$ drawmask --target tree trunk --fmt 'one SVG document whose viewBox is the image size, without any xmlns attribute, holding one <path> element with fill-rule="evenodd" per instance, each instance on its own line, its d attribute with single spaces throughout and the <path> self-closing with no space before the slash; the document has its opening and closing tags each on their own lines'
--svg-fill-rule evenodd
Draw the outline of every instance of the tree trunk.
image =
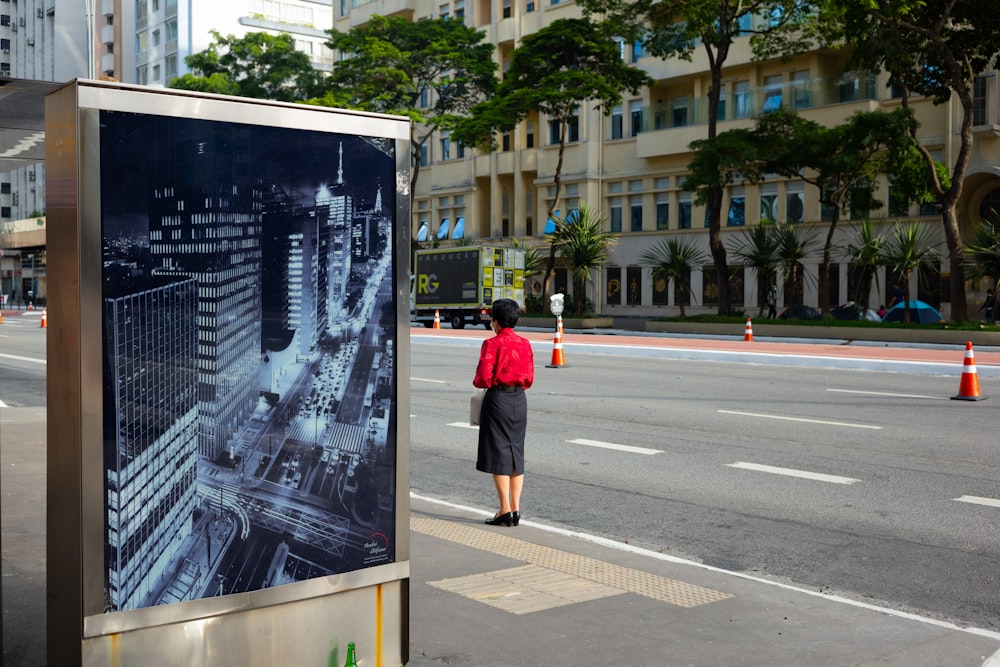
<svg viewBox="0 0 1000 667">
<path fill-rule="evenodd" d="M 820 272 L 819 291 L 819 304 L 822 316 L 826 316 L 830 310 L 829 295 L 829 277 L 834 233 L 839 220 L 840 206 L 834 203 L 832 218 L 828 230 L 825 242 Z"/>
<path fill-rule="evenodd" d="M 709 189 L 706 196 L 706 205 L 709 224 L 709 244 L 717 274 L 718 304 L 717 311 L 719 315 L 729 315 L 730 303 L 726 250 L 721 237 L 721 214 L 723 198 L 723 189 L 720 185 Z M 714 54 L 706 42 L 711 72 L 711 79 L 708 97 L 707 139 L 712 142 L 717 138 L 718 110 L 721 93 L 722 68 L 728 54 L 728 44 L 721 44 Z"/>
<path fill-rule="evenodd" d="M 557 162 L 553 177 L 555 192 L 554 198 L 548 209 L 546 224 L 548 219 L 552 219 L 555 212 L 558 207 L 560 197 L 561 173 L 568 129 L 568 116 L 560 119 L 560 139 Z M 552 283 L 554 276 L 556 248 L 554 236 L 550 243 L 550 252 L 547 260 L 545 276 L 543 283 L 542 302 L 542 312 L 547 315 L 551 313 L 549 297 L 551 293 Z"/>
</svg>

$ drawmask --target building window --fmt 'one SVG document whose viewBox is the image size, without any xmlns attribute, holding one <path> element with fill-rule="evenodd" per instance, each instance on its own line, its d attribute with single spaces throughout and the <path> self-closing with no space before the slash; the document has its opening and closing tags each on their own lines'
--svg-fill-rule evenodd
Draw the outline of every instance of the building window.
<svg viewBox="0 0 1000 667">
<path fill-rule="evenodd" d="M 420 153 L 419 162 L 420 166 L 425 167 L 429 166 L 430 163 L 428 146 L 425 144 L 420 146 Z"/>
<path fill-rule="evenodd" d="M 161 34 L 160 30 L 152 30 L 152 45 L 156 47 L 160 46 L 161 40 Z"/>
<path fill-rule="evenodd" d="M 748 118 L 750 115 L 750 89 L 748 81 L 735 82 L 734 89 L 734 118 Z"/>
<path fill-rule="evenodd" d="M 780 109 L 782 105 L 782 77 L 779 75 L 766 77 L 764 80 L 764 101 L 762 107 L 762 113 L 766 113 L 776 111 Z"/>
<path fill-rule="evenodd" d="M 165 59 L 165 72 L 168 84 L 169 81 L 177 76 L 177 54 L 167 55 Z"/>
<path fill-rule="evenodd" d="M 154 64 L 152 70 L 152 80 L 155 82 L 159 82 L 161 79 L 161 66 L 158 64 Z"/>
<path fill-rule="evenodd" d="M 979 76 L 974 79 L 972 88 L 973 118 L 973 125 L 980 126 L 987 124 L 987 77 Z"/>
<path fill-rule="evenodd" d="M 691 195 L 688 193 L 681 193 L 679 200 L 679 204 L 678 229 L 691 229 L 692 225 L 692 210 Z"/>
<path fill-rule="evenodd" d="M 613 107 L 610 118 L 611 122 L 611 139 L 615 140 L 623 138 L 623 109 L 621 105 L 617 105 Z"/>
<path fill-rule="evenodd" d="M 429 99 L 429 88 L 425 87 L 421 89 L 421 90 L 418 104 L 419 108 L 428 108 L 430 104 Z"/>
<path fill-rule="evenodd" d="M 717 121 L 724 121 L 726 118 L 727 108 L 726 89 L 725 87 L 721 87 L 717 111 Z"/>
<path fill-rule="evenodd" d="M 535 11 L 535 0 L 529 0 L 526 2 L 525 9 L 526 13 L 530 13 Z"/>
<path fill-rule="evenodd" d="M 621 305 L 621 271 L 620 267 L 614 266 L 608 266 L 606 272 L 606 289 L 605 302 L 610 305 Z"/>
<path fill-rule="evenodd" d="M 613 197 L 610 201 L 610 231 L 613 233 L 620 233 L 622 230 L 622 197 Z"/>
<path fill-rule="evenodd" d="M 799 71 L 793 72 L 791 78 L 791 90 L 792 106 L 796 109 L 801 109 L 809 106 L 809 88 L 808 90 L 809 74 L 808 70 Z"/>
<path fill-rule="evenodd" d="M 632 61 L 633 63 L 637 62 L 640 58 L 644 56 L 645 54 L 644 48 L 641 40 L 637 40 L 633 43 L 632 52 Z"/>
<path fill-rule="evenodd" d="M 630 101 L 631 136 L 635 137 L 642 131 L 643 104 L 641 100 Z"/>
<path fill-rule="evenodd" d="M 143 65 L 137 68 L 137 84 L 144 85 L 148 84 L 148 65 Z"/>
<path fill-rule="evenodd" d="M 441 151 L 441 161 L 446 161 L 451 159 L 450 140 L 450 136 L 448 132 L 443 132 L 440 139 Z"/>
<path fill-rule="evenodd" d="M 534 121 L 528 121 L 526 124 L 526 148 L 533 148 L 535 143 L 535 125 Z"/>
<path fill-rule="evenodd" d="M 4 14 L 0 16 L 0 26 L 11 26 L 11 19 L 10 15 Z"/>
<path fill-rule="evenodd" d="M 501 152 L 507 152 L 511 150 L 511 136 L 509 132 L 504 132 L 501 136 Z"/>
<path fill-rule="evenodd" d="M 455 0 L 454 7 L 454 18 L 457 20 L 464 21 L 465 15 L 464 0 Z"/>
<path fill-rule="evenodd" d="M 630 205 L 630 231 L 635 232 L 641 232 L 643 228 L 642 219 L 643 212 L 642 199 L 642 195 L 634 195 L 629 197 Z"/>
<path fill-rule="evenodd" d="M 730 192 L 730 199 L 727 217 L 727 226 L 745 226 L 745 194 L 742 186 L 738 187 L 733 187 Z"/>
<path fill-rule="evenodd" d="M 444 19 L 448 19 L 450 16 L 450 6 L 446 4 L 439 7 L 439 18 Z"/>
<path fill-rule="evenodd" d="M 567 130 L 567 143 L 579 141 L 579 120 L 578 116 L 573 116 L 569 122 Z M 551 146 L 560 144 L 560 122 L 555 119 L 549 121 L 550 141 Z"/>
<path fill-rule="evenodd" d="M 890 217 L 905 217 L 909 215 L 909 200 L 899 192 L 899 189 L 893 186 L 893 179 L 890 177 L 888 185 L 888 212 Z"/>
<path fill-rule="evenodd" d="M 985 219 L 992 218 L 997 218 L 1000 214 L 1000 187 L 993 189 L 986 194 L 981 201 L 979 211 L 980 217 Z"/>
<path fill-rule="evenodd" d="M 658 193 L 656 197 L 656 208 L 655 212 L 656 220 L 656 230 L 665 230 L 669 229 L 669 195 L 666 193 Z"/>
<path fill-rule="evenodd" d="M 457 159 L 464 159 L 465 155 L 465 145 L 459 142 L 456 142 L 456 155 Z"/>
<path fill-rule="evenodd" d="M 620 37 L 615 37 L 614 41 L 618 50 L 619 57 L 624 61 L 626 60 L 625 40 Z"/>
<path fill-rule="evenodd" d="M 11 44 L 10 39 L 0 39 L 0 48 L 5 52 L 9 51 Z"/>
<path fill-rule="evenodd" d="M 639 267 L 627 267 L 626 272 L 626 283 L 627 287 L 626 294 L 626 301 L 627 305 L 641 305 L 642 289 L 642 269 Z"/>
<path fill-rule="evenodd" d="M 682 127 L 688 124 L 688 96 L 679 96 L 673 98 L 671 102 L 671 127 Z"/>
<path fill-rule="evenodd" d="M 512 0 L 503 0 L 502 11 L 502 18 L 510 18 L 512 15 Z"/>
<path fill-rule="evenodd" d="M 800 181 L 795 183 L 788 183 L 786 191 L 786 201 L 785 218 L 789 223 L 802 222 L 804 218 L 804 187 Z"/>
<path fill-rule="evenodd" d="M 778 205 L 777 186 L 774 184 L 766 184 L 761 186 L 760 191 L 760 221 L 764 221 L 775 222 L 778 217 Z"/>
</svg>

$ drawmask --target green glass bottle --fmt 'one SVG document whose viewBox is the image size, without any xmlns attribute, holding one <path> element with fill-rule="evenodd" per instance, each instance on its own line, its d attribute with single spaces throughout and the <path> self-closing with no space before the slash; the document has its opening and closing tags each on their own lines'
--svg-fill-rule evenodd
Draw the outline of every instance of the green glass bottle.
<svg viewBox="0 0 1000 667">
<path fill-rule="evenodd" d="M 345 662 L 344 667 L 359 667 L 355 657 L 355 646 L 354 642 L 349 642 L 347 650 L 347 657 Z"/>
</svg>

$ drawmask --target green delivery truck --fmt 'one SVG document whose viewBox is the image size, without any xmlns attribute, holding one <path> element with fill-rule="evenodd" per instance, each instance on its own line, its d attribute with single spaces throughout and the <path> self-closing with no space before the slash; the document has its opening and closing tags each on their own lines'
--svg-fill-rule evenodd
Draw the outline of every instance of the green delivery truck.
<svg viewBox="0 0 1000 667">
<path fill-rule="evenodd" d="M 411 320 L 432 328 L 437 311 L 442 324 L 448 323 L 453 329 L 461 329 L 467 324 L 482 324 L 488 329 L 490 325 L 489 310 L 494 300 L 508 297 L 524 307 L 525 273 L 525 253 L 523 249 L 483 246 L 460 247 L 419 250 L 415 253 L 414 273 L 411 277 Z"/>
</svg>

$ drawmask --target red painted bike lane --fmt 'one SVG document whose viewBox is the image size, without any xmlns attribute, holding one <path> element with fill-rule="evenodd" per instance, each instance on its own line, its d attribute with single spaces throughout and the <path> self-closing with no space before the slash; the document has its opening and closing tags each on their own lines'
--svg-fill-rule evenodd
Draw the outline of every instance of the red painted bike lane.
<svg viewBox="0 0 1000 667">
<path fill-rule="evenodd" d="M 732 353 L 749 353 L 757 355 L 789 356 L 922 363 L 954 364 L 960 372 L 965 356 L 965 346 L 908 347 L 906 343 L 864 344 L 834 344 L 826 342 L 790 342 L 770 340 L 747 341 L 736 338 L 732 340 L 690 337 L 674 338 L 666 334 L 655 336 L 639 336 L 624 334 L 582 334 L 564 333 L 562 337 L 567 357 L 571 357 L 573 344 L 614 347 L 621 346 L 656 349 L 699 350 Z M 412 328 L 411 337 L 484 339 L 493 334 L 484 330 L 418 329 Z M 974 350 L 976 366 L 1000 367 L 1000 352 L 980 352 Z M 554 333 L 518 330 L 519 334 L 536 343 L 554 343 Z"/>
</svg>

